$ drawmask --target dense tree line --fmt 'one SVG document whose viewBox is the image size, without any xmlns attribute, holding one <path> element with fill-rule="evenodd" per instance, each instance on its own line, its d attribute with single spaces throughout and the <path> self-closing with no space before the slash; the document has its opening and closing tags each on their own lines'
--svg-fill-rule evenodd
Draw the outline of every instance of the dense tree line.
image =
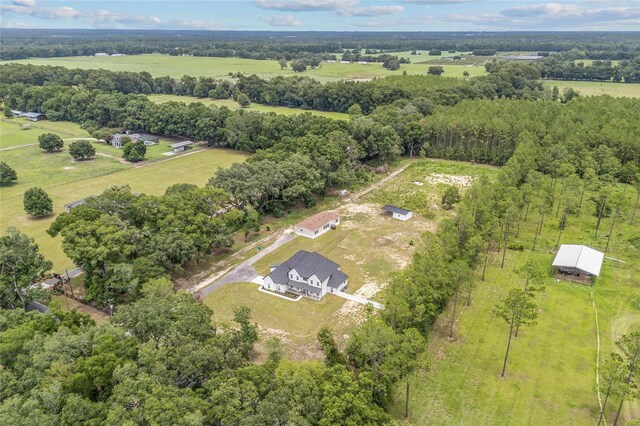
<svg viewBox="0 0 640 426">
<path fill-rule="evenodd" d="M 509 99 L 464 101 L 452 107 L 440 107 L 430 116 L 421 122 L 425 133 L 423 149 L 427 155 L 469 161 L 505 164 L 521 143 L 520 139 L 525 133 L 534 140 L 537 169 L 546 173 L 558 173 L 557 163 L 569 163 L 582 176 L 588 168 L 595 170 L 598 175 L 626 182 L 629 168 L 640 166 L 640 144 L 636 136 L 640 130 L 637 118 L 640 113 L 640 101 L 602 96 L 575 99 L 566 104 Z"/>
<path fill-rule="evenodd" d="M 99 52 L 131 54 L 160 53 L 175 55 L 234 57 L 257 59 L 279 59 L 283 57 L 290 61 L 309 54 L 327 55 L 362 49 L 383 53 L 411 50 L 471 51 L 485 49 L 502 52 L 511 51 L 532 51 L 561 52 L 573 49 L 587 59 L 611 60 L 630 59 L 638 52 L 638 40 L 633 33 L 564 32 L 558 33 L 499 33 L 403 32 L 399 33 L 379 32 L 308 32 L 257 32 L 113 30 L 30 30 L 6 29 L 3 33 L 2 46 L 2 59 L 16 59 L 36 57 L 85 56 Z"/>
<path fill-rule="evenodd" d="M 254 75 L 248 76 L 236 74 L 237 81 L 234 85 L 229 81 L 203 77 L 198 78 L 185 75 L 178 80 L 167 76 L 154 78 L 146 72 L 116 72 L 104 70 L 85 70 L 60 67 L 8 64 L 0 66 L 0 87 L 18 83 L 41 86 L 46 85 L 81 86 L 89 90 L 99 90 L 109 92 L 149 94 L 155 93 L 184 95 L 222 99 L 246 94 L 251 102 L 305 109 L 345 112 L 355 103 L 367 115 L 374 107 L 401 99 L 425 98 L 426 102 L 437 105 L 452 105 L 463 99 L 506 97 L 543 97 L 545 92 L 542 84 L 537 81 L 540 77 L 540 69 L 532 64 L 501 63 L 489 69 L 492 75 L 466 80 L 425 76 L 397 76 L 365 82 L 346 81 L 322 83 L 310 78 L 300 77 L 277 77 L 267 80 Z"/>
<path fill-rule="evenodd" d="M 88 198 L 86 203 L 58 216 L 47 232 L 52 236 L 62 235 L 62 248 L 69 258 L 85 272 L 84 285 L 87 291 L 87 300 L 103 305 L 134 301 L 139 297 L 143 283 L 178 270 L 189 262 L 198 262 L 201 256 L 209 254 L 212 250 L 229 248 L 233 243 L 232 234 L 243 225 L 246 213 L 242 210 L 230 209 L 228 195 L 218 188 L 198 188 L 192 185 L 175 185 L 168 188 L 164 196 L 153 196 L 132 193 L 128 187 L 112 187 L 96 197 Z"/>
</svg>

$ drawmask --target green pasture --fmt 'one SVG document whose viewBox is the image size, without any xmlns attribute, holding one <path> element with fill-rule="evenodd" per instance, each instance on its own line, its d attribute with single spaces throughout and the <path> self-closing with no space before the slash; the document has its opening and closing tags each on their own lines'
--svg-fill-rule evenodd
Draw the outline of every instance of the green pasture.
<svg viewBox="0 0 640 426">
<path fill-rule="evenodd" d="M 441 315 L 429 338 L 429 371 L 420 371 L 410 377 L 410 421 L 414 424 L 502 424 L 525 425 L 552 424 L 596 424 L 599 408 L 595 385 L 597 346 L 596 323 L 592 295 L 598 314 L 601 364 L 614 347 L 613 342 L 623 334 L 640 329 L 640 228 L 629 225 L 628 214 L 619 220 L 613 233 L 608 255 L 625 263 L 606 259 L 595 287 L 555 280 L 550 275 L 546 282 L 546 292 L 537 297 L 538 320 L 536 325 L 523 327 L 519 336 L 513 340 L 505 377 L 499 377 L 508 337 L 508 326 L 493 316 L 490 310 L 510 288 L 519 284 L 514 270 L 532 255 L 550 266 L 554 257 L 553 249 L 557 241 L 559 221 L 554 211 L 547 219 L 535 253 L 531 253 L 535 216 L 521 224 L 519 234 L 510 238 L 510 244 L 523 244 L 524 251 L 508 250 L 504 269 L 500 269 L 501 253 L 493 253 L 485 282 L 481 282 L 478 274 L 470 308 L 461 298 L 453 340 L 448 339 L 448 327 L 451 317 L 450 309 Z M 593 203 L 586 200 L 580 217 L 570 216 L 560 243 L 586 244 L 603 251 L 612 218 L 603 220 L 598 238 L 594 238 L 595 221 Z M 404 418 L 404 381 L 398 388 L 398 398 L 393 411 L 398 419 Z M 626 420 L 640 417 L 640 403 L 625 403 L 623 414 Z M 614 400 L 607 408 L 607 420 L 612 421 L 618 404 Z M 629 212 L 636 193 L 630 186 L 627 190 Z"/>
<path fill-rule="evenodd" d="M 0 152 L 0 158 L 16 170 L 18 177 L 18 182 L 0 189 L 0 229 L 4 232 L 7 227 L 13 226 L 35 238 L 43 254 L 54 263 L 56 270 L 73 267 L 72 262 L 63 254 L 60 238 L 53 239 L 45 232 L 56 215 L 64 211 L 64 204 L 98 193 L 113 185 L 130 185 L 133 191 L 151 194 L 161 194 L 169 186 L 176 183 L 191 183 L 203 186 L 219 167 L 227 167 L 236 162 L 243 161 L 247 155 L 237 151 L 218 149 L 193 150 L 179 156 L 169 157 L 162 155 L 160 160 L 143 164 L 133 164 L 123 163 L 120 159 L 97 155 L 93 160 L 75 162 L 65 149 L 56 153 L 44 153 L 36 146 L 26 146 Z M 54 201 L 54 215 L 45 218 L 37 219 L 28 216 L 23 210 L 23 193 L 32 186 L 42 187 Z M 63 130 L 65 124 L 71 130 L 74 125 L 70 123 L 59 122 L 55 123 L 41 122 L 58 126 Z M 108 147 L 95 143 L 99 151 Z M 25 139 L 32 130 L 23 132 Z M 71 136 L 81 137 L 86 136 L 79 133 Z M 24 141 L 16 140 L 18 144 Z"/>
<path fill-rule="evenodd" d="M 37 122 L 32 122 L 22 118 L 5 118 L 3 117 L 0 122 L 0 149 L 11 147 L 38 143 L 38 136 L 43 133 L 55 133 L 64 139 L 80 137 L 89 137 L 88 133 L 75 123 L 63 122 L 54 122 L 46 120 Z M 29 126 L 29 129 L 22 129 L 20 125 Z"/>
<path fill-rule="evenodd" d="M 576 81 L 554 80 L 543 80 L 544 84 L 549 87 L 557 86 L 561 93 L 565 88 L 570 87 L 579 92 L 581 96 L 588 96 L 609 95 L 615 97 L 623 97 L 640 98 L 640 84 L 628 83 L 601 82 L 593 81 Z"/>
<path fill-rule="evenodd" d="M 197 102 L 207 105 L 214 105 L 220 107 L 224 106 L 232 110 L 237 110 L 241 108 L 239 104 L 231 98 L 227 99 L 198 98 L 190 96 L 164 95 L 149 95 L 149 99 L 155 103 L 162 103 L 171 101 L 182 102 L 187 104 Z M 262 112 L 262 113 L 273 112 L 284 115 L 291 115 L 304 113 L 308 112 L 312 114 L 334 119 L 349 120 L 349 115 L 345 113 L 320 111 L 314 110 L 303 110 L 296 108 L 292 108 L 276 106 L 271 106 L 253 103 L 249 107 L 244 109 L 247 111 Z"/>
<path fill-rule="evenodd" d="M 323 62 L 319 68 L 307 71 L 301 74 L 294 73 L 290 68 L 282 69 L 276 60 L 257 60 L 237 58 L 228 58 L 157 55 L 133 55 L 120 57 L 88 57 L 36 58 L 14 61 L 18 63 L 28 63 L 36 65 L 46 65 L 63 66 L 68 68 L 97 69 L 101 68 L 114 71 L 148 72 L 154 76 L 161 76 L 168 75 L 177 79 L 184 75 L 197 76 L 205 76 L 219 78 L 229 78 L 229 73 L 237 73 L 254 74 L 267 78 L 279 75 L 302 75 L 312 77 L 322 81 L 332 81 L 344 79 L 361 79 L 365 80 L 392 75 L 400 75 L 405 71 L 409 74 L 427 74 L 428 65 L 422 64 L 410 64 L 402 65 L 400 69 L 395 71 L 388 70 L 380 64 L 361 64 L 353 63 L 347 64 Z M 487 74 L 483 67 L 459 65 L 446 65 L 444 76 L 461 77 L 464 70 L 468 71 L 472 76 Z"/>
</svg>

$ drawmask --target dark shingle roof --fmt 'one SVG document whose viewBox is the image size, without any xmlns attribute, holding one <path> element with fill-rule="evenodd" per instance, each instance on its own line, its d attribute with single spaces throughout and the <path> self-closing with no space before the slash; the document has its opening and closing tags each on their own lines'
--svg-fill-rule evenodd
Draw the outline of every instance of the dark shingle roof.
<svg viewBox="0 0 640 426">
<path fill-rule="evenodd" d="M 410 211 L 404 209 L 389 205 L 385 205 L 384 207 L 383 205 L 383 210 L 388 212 L 397 213 L 403 215 L 410 213 Z"/>
<path fill-rule="evenodd" d="M 331 277 L 328 282 L 328 287 L 337 288 L 348 279 L 348 275 L 344 274 L 343 272 L 338 270 L 331 275 Z"/>
<path fill-rule="evenodd" d="M 338 270 L 339 265 L 332 261 L 317 253 L 300 250 L 285 262 L 283 263 L 268 275 L 275 283 L 285 283 L 289 281 L 288 274 L 291 269 L 295 269 L 302 277 L 306 279 L 315 274 L 321 282 L 331 276 L 330 284 L 336 275 L 337 279 L 344 278 L 338 285 L 348 278 L 347 275 Z"/>
</svg>

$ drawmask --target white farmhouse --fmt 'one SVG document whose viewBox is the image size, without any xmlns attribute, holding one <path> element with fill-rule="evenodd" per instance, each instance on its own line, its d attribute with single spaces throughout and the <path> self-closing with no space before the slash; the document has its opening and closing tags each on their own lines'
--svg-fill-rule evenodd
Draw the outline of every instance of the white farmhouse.
<svg viewBox="0 0 640 426">
<path fill-rule="evenodd" d="M 330 229 L 334 229 L 340 224 L 340 216 L 334 212 L 321 212 L 295 225 L 294 228 L 296 234 L 310 238 L 315 238 L 321 235 Z"/>
<path fill-rule="evenodd" d="M 339 270 L 340 266 L 332 261 L 317 253 L 300 250 L 285 262 L 279 265 L 273 265 L 269 274 L 264 278 L 263 287 L 269 290 L 283 293 L 288 292 L 298 294 L 319 301 L 326 293 L 334 293 L 346 290 L 348 283 L 348 276 Z"/>
</svg>

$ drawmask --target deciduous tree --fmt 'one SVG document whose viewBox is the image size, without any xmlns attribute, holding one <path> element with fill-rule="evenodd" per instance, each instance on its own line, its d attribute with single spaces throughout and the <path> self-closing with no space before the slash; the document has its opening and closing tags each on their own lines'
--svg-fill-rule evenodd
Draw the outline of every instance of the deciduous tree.
<svg viewBox="0 0 640 426">
<path fill-rule="evenodd" d="M 17 180 L 17 174 L 14 169 L 9 166 L 9 165 L 2 161 L 0 164 L 0 185 L 7 185 Z"/>
<path fill-rule="evenodd" d="M 53 152 L 62 149 L 64 145 L 64 143 L 61 137 L 55 134 L 51 133 L 45 133 L 40 135 L 38 139 L 40 148 L 48 152 Z"/>
<path fill-rule="evenodd" d="M 51 214 L 53 210 L 53 202 L 46 192 L 42 188 L 34 187 L 27 190 L 24 194 L 23 201 L 25 212 L 35 217 L 42 217 Z"/>
<path fill-rule="evenodd" d="M 5 309 L 23 307 L 35 297 L 39 295 L 37 289 L 32 288 L 32 284 L 51 269 L 52 263 L 44 258 L 39 252 L 39 248 L 33 239 L 13 228 L 7 228 L 7 235 L 0 237 L 0 306 Z"/>
</svg>

